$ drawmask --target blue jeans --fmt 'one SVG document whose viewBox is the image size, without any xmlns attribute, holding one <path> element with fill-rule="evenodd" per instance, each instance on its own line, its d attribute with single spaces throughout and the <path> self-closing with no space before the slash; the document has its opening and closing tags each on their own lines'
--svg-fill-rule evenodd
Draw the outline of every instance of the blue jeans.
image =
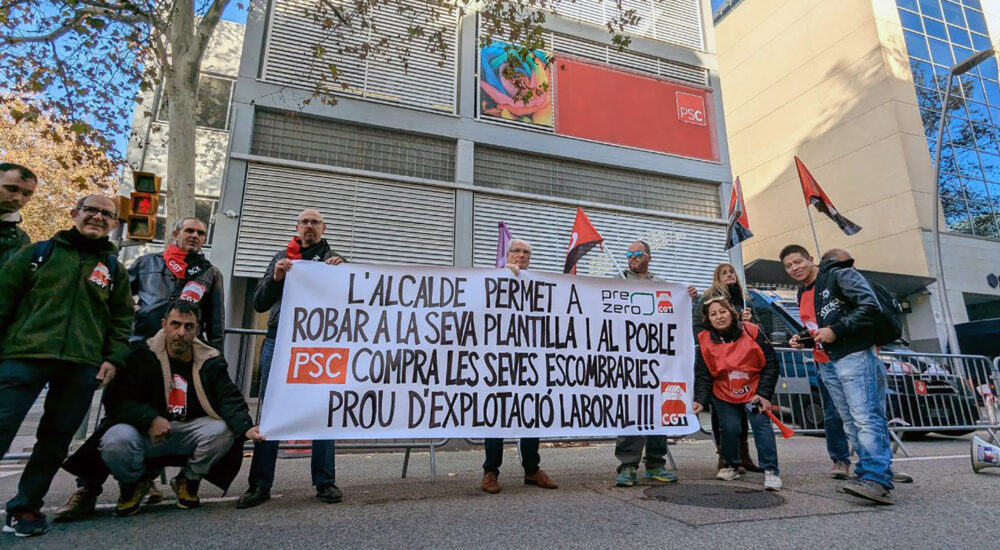
<svg viewBox="0 0 1000 550">
<path fill-rule="evenodd" d="M 885 408 L 886 404 L 887 390 L 884 366 L 871 349 L 853 353 L 829 363 L 820 364 L 820 369 L 830 395 L 843 421 L 846 434 L 859 459 L 855 467 L 855 474 L 858 478 L 878 483 L 889 489 L 893 489 L 891 466 L 892 453 Z"/>
<path fill-rule="evenodd" d="M 248 480 L 250 487 L 258 487 L 270 490 L 273 484 L 279 447 L 279 441 L 254 442 L 254 450 Z M 313 440 L 311 460 L 312 484 L 317 487 L 321 487 L 335 484 L 335 442 L 331 440 Z M 259 367 L 261 379 L 260 390 L 260 403 L 263 403 L 275 346 L 275 338 L 265 338 L 261 351 Z"/>
<path fill-rule="evenodd" d="M 745 404 L 735 404 L 720 400 L 712 395 L 712 406 L 718 413 L 720 429 L 720 444 L 724 465 L 730 467 L 739 468 L 741 461 L 739 450 L 740 436 L 745 418 L 749 423 L 754 435 L 754 441 L 758 455 L 759 467 L 764 470 L 779 474 L 778 461 L 774 431 L 768 415 L 761 413 L 747 413 Z"/>
<path fill-rule="evenodd" d="M 824 413 L 824 427 L 826 443 L 829 457 L 834 463 L 850 465 L 850 451 L 847 436 L 844 430 L 844 423 L 828 390 L 822 379 L 822 375 L 818 372 L 817 380 Z"/>
<path fill-rule="evenodd" d="M 51 360 L 26 360 L 10 359 L 0 362 L 0 456 L 6 454 L 24 419 L 47 383 L 48 388 L 43 411 L 36 434 L 36 442 L 19 481 L 18 494 L 5 505 L 8 514 L 20 511 L 36 511 L 41 509 L 44 497 L 67 454 L 74 434 L 81 424 L 92 402 L 93 394 L 99 383 L 96 377 L 98 367 Z"/>
</svg>

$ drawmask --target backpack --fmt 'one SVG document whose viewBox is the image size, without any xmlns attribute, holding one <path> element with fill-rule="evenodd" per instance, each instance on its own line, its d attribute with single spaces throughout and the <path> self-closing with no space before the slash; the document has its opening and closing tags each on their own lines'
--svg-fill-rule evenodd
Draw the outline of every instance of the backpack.
<svg viewBox="0 0 1000 550">
<path fill-rule="evenodd" d="M 875 342 L 877 346 L 884 346 L 895 342 L 901 339 L 904 316 L 903 308 L 893 293 L 882 285 L 866 278 L 876 297 L 879 304 L 880 312 L 879 318 L 874 327 L 875 335 Z"/>
<path fill-rule="evenodd" d="M 32 272 L 36 271 L 51 257 L 54 247 L 54 242 L 51 240 L 44 240 L 36 243 L 33 248 L 31 267 Z M 110 290 L 114 290 L 114 282 L 118 266 L 118 256 L 110 253 L 107 256 L 110 284 Z"/>
</svg>

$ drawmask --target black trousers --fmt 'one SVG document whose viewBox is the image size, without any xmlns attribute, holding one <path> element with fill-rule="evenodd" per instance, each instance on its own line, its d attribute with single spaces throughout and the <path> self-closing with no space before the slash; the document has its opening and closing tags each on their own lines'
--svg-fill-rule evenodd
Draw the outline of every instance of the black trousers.
<svg viewBox="0 0 1000 550">
<path fill-rule="evenodd" d="M 539 438 L 522 438 L 520 441 L 520 452 L 522 460 L 522 465 L 525 475 L 534 475 L 539 469 L 540 460 L 539 449 Z M 483 465 L 484 473 L 492 472 L 498 474 L 503 461 L 503 454 L 504 440 L 501 438 L 487 438 L 484 445 L 486 458 Z"/>
</svg>

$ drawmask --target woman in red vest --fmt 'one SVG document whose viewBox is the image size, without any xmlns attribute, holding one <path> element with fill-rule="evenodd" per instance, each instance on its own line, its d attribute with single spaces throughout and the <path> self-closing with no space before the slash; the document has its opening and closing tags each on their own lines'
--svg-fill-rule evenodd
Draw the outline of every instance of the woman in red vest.
<svg viewBox="0 0 1000 550">
<path fill-rule="evenodd" d="M 765 472 L 764 488 L 768 490 L 780 490 L 782 485 L 779 475 L 775 437 L 770 420 L 762 411 L 769 407 L 779 374 L 778 362 L 773 348 L 757 325 L 741 321 L 734 307 L 724 296 L 706 298 L 702 307 L 705 329 L 698 334 L 695 369 L 695 388 L 693 410 L 698 414 L 709 401 L 718 414 L 721 432 L 720 439 L 724 466 L 717 474 L 717 478 L 728 481 L 738 479 L 740 462 L 739 443 L 742 422 L 745 417 L 752 428 L 760 466 Z"/>
</svg>

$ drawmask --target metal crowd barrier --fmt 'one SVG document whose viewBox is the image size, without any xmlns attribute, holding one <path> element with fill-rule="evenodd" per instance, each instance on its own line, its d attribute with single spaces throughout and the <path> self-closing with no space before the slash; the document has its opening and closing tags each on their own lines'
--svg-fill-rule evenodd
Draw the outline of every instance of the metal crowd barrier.
<svg viewBox="0 0 1000 550">
<path fill-rule="evenodd" d="M 945 435 L 963 435 L 979 430 L 985 430 L 995 439 L 1000 428 L 1000 401 L 997 397 L 1000 386 L 1000 359 L 993 362 L 982 356 L 920 353 L 907 350 L 884 350 L 877 355 L 885 366 L 888 395 L 886 411 L 894 447 L 909 455 L 902 439 L 932 432 Z M 771 407 L 783 422 L 803 434 L 824 434 L 824 408 L 827 396 L 810 350 L 777 349 L 781 375 Z"/>
</svg>

